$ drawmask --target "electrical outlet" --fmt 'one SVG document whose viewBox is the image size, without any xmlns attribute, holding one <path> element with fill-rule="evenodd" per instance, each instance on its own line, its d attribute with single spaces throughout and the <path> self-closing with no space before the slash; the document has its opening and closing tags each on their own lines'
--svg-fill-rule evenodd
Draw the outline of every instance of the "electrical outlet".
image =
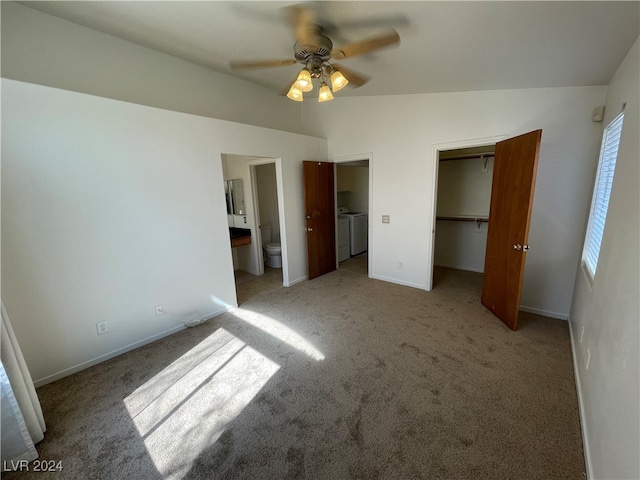
<svg viewBox="0 0 640 480">
<path fill-rule="evenodd" d="M 398 260 L 398 268 L 404 268 L 404 261 L 402 260 Z"/>
<path fill-rule="evenodd" d="M 382 215 L 382 223 L 388 223 L 386 224 L 390 223 L 390 216 L 388 215 Z"/>
<path fill-rule="evenodd" d="M 96 325 L 97 334 L 100 335 L 107 333 L 110 331 L 109 326 L 107 321 L 103 321 L 101 322 L 97 322 Z"/>
<path fill-rule="evenodd" d="M 164 314 L 164 310 L 162 305 L 156 305 L 155 308 L 155 314 L 156 316 L 160 316 Z"/>
</svg>

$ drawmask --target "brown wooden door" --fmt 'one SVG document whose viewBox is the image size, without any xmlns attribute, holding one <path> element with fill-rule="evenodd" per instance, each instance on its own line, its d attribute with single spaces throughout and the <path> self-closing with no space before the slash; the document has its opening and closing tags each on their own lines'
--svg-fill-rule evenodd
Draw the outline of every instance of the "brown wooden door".
<svg viewBox="0 0 640 480">
<path fill-rule="evenodd" d="M 334 164 L 329 162 L 303 161 L 303 168 L 307 248 L 308 270 L 308 278 L 313 279 L 336 269 L 335 230 L 336 213 L 334 199 Z"/>
<path fill-rule="evenodd" d="M 529 227 L 542 130 L 538 130 L 497 143 L 495 153 L 487 242 L 481 299 L 482 303 L 514 331 L 517 327 L 517 323 L 526 255 Z"/>
</svg>

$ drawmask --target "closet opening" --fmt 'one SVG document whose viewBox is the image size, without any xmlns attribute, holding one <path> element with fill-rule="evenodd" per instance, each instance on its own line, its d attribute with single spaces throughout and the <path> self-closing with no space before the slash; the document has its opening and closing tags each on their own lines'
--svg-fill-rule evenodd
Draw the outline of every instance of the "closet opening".
<svg viewBox="0 0 640 480">
<path fill-rule="evenodd" d="M 492 144 L 438 151 L 437 181 L 436 188 L 435 227 L 433 261 L 434 268 L 433 277 L 433 288 L 438 288 L 438 282 L 452 269 L 483 274 L 484 269 L 494 164 L 495 143 Z"/>
</svg>

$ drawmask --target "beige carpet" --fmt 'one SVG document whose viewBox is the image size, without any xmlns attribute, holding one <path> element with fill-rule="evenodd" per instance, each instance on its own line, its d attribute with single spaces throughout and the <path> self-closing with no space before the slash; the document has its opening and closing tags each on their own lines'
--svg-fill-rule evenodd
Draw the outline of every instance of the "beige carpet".
<svg viewBox="0 0 640 480">
<path fill-rule="evenodd" d="M 481 306 L 479 301 L 480 275 L 438 268 L 432 293 L 381 282 L 343 268 L 330 274 L 289 288 L 278 287 L 265 275 L 262 289 L 248 280 L 238 282 L 240 308 L 211 321 L 38 389 L 48 427 L 45 439 L 38 447 L 42 459 L 63 461 L 64 470 L 51 478 L 128 479 L 189 478 L 208 479 L 584 479 L 584 466 L 567 322 L 522 313 L 519 331 L 511 332 Z M 43 478 L 41 473 L 20 473 L 5 478 Z"/>
</svg>

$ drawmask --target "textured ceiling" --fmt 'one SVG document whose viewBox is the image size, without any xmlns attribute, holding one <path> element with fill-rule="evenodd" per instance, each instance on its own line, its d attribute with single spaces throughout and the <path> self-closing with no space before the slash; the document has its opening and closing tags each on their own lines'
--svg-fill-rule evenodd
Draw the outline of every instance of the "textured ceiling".
<svg viewBox="0 0 640 480">
<path fill-rule="evenodd" d="M 358 89 L 347 87 L 339 95 L 377 95 L 542 87 L 597 85 L 607 84 L 640 32 L 640 2 L 551 2 L 455 2 L 380 2 L 358 1 L 354 2 L 314 2 L 320 24 L 333 28 L 331 36 L 335 46 L 364 39 L 385 32 L 390 25 L 400 33 L 401 43 L 369 55 L 345 59 L 339 63 L 371 78 L 371 82 Z M 231 60 L 260 60 L 292 58 L 294 37 L 287 22 L 285 7 L 293 2 L 216 2 L 203 1 L 156 2 L 47 1 L 20 3 L 74 22 L 280 91 L 287 86 L 300 68 L 299 64 L 276 68 L 231 72 L 228 65 Z"/>
</svg>

